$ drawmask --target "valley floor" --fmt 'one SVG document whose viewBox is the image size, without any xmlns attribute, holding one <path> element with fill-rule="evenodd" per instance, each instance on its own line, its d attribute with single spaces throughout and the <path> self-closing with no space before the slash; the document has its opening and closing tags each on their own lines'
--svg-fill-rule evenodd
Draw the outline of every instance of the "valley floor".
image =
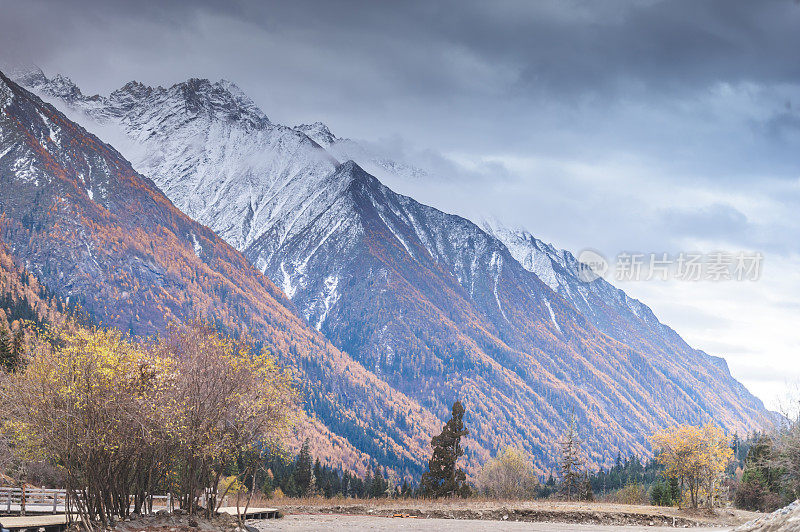
<svg viewBox="0 0 800 532">
<path fill-rule="evenodd" d="M 351 499 L 331 500 L 317 499 L 297 500 L 285 499 L 281 501 L 270 501 L 270 505 L 279 508 L 285 517 L 277 521 L 258 522 L 259 530 L 337 530 L 360 529 L 393 531 L 398 530 L 535 530 L 560 532 L 590 530 L 613 532 L 643 529 L 656 530 L 662 528 L 727 529 L 758 517 L 762 514 L 724 508 L 715 512 L 699 511 L 692 512 L 673 508 L 617 504 L 602 502 L 521 501 L 459 500 L 437 501 L 410 500 L 356 501 Z"/>
<path fill-rule="evenodd" d="M 411 531 L 426 531 L 433 530 L 447 532 L 485 531 L 490 532 L 500 531 L 559 532 L 617 532 L 650 531 L 663 532 L 676 530 L 672 527 L 640 526 L 624 526 L 543 522 L 520 522 L 448 519 L 403 519 L 382 517 L 343 515 L 298 514 L 290 515 L 278 520 L 262 521 L 249 523 L 260 531 L 266 532 L 275 530 L 299 532 L 306 532 L 326 530 L 336 531 L 343 530 L 368 530 L 380 532 Z M 730 528 L 720 528 L 702 527 L 690 529 L 699 532 L 719 532 Z"/>
</svg>

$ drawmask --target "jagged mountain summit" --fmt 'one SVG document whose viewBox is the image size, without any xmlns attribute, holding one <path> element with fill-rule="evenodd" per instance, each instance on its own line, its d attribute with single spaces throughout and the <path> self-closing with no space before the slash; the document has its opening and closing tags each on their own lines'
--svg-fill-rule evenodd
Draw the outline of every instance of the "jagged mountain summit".
<svg viewBox="0 0 800 532">
<path fill-rule="evenodd" d="M 570 276 L 568 256 L 551 248 L 526 266 L 523 246 L 499 231 L 486 230 L 461 217 L 449 215 L 392 191 L 353 161 L 337 159 L 336 138 L 321 124 L 289 128 L 273 123 L 229 83 L 193 80 L 165 89 L 131 83 L 108 96 L 67 98 L 42 75 L 29 83 L 34 90 L 72 111 L 82 124 L 122 137 L 117 146 L 183 210 L 212 228 L 283 289 L 303 319 L 392 388 L 419 402 L 425 409 L 444 420 L 455 397 L 463 399 L 475 439 L 468 443 L 468 458 L 474 465 L 505 443 L 525 446 L 543 470 L 553 464 L 559 438 L 573 411 L 584 428 L 596 463 L 610 463 L 617 451 L 647 453 L 649 432 L 667 424 L 715 419 L 731 430 L 748 431 L 770 418 L 762 404 L 731 377 L 725 365 L 672 337 L 643 304 L 640 308 L 611 286 L 578 287 Z M 536 267 L 548 260 L 550 271 Z"/>
<path fill-rule="evenodd" d="M 420 473 L 428 441 L 439 421 L 416 402 L 393 389 L 335 347 L 297 315 L 286 295 L 216 234 L 179 211 L 152 181 L 137 173 L 118 152 L 0 73 L 0 247 L 58 297 L 82 300 L 82 305 L 98 322 L 143 335 L 163 331 L 168 323 L 206 315 L 232 332 L 247 332 L 295 369 L 308 399 L 309 418 L 304 432 L 314 437 L 316 453 L 330 462 L 363 471 L 375 459 L 404 476 Z M 407 430 L 408 420 L 413 420 L 414 431 Z"/>
<path fill-rule="evenodd" d="M 35 71 L 21 78 L 28 86 L 83 112 L 102 126 L 96 131 L 109 137 L 142 174 L 157 176 L 158 186 L 181 210 L 199 222 L 210 227 L 237 249 L 244 250 L 258 237 L 265 227 L 288 224 L 291 214 L 301 210 L 301 203 L 314 192 L 313 187 L 335 169 L 337 162 L 305 135 L 290 128 L 274 124 L 232 83 L 193 79 L 166 89 L 148 87 L 133 81 L 107 96 L 85 96 L 69 79 L 58 76 L 50 80 Z"/>
</svg>

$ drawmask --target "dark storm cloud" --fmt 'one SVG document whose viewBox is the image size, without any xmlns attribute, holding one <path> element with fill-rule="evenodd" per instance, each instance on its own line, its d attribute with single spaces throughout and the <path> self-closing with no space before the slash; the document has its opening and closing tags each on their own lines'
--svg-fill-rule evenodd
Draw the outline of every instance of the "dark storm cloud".
<svg viewBox="0 0 800 532">
<path fill-rule="evenodd" d="M 800 4 L 791 0 L 625 1 L 473 2 L 263 1 L 19 2 L 0 0 L 0 61 L 37 62 L 48 74 L 65 73 L 88 92 L 109 92 L 133 78 L 151 84 L 170 84 L 194 76 L 232 79 L 257 101 L 271 118 L 288 123 L 324 120 L 339 134 L 385 144 L 390 151 L 424 154 L 418 158 L 449 178 L 490 181 L 525 174 L 508 159 L 549 159 L 550 181 L 563 179 L 564 188 L 575 189 L 567 164 L 598 165 L 635 158 L 635 166 L 677 182 L 740 183 L 762 174 L 774 179 L 796 179 L 800 167 L 796 148 L 800 110 L 790 102 L 800 100 L 800 65 L 795 56 L 800 44 Z M 460 171 L 448 158 L 453 152 L 476 157 L 472 170 Z M 633 185 L 645 192 L 653 187 L 645 174 Z M 529 179 L 542 180 L 541 171 Z"/>
<path fill-rule="evenodd" d="M 789 0 L 719 0 L 691 2 L 568 2 L 359 2 L 271 2 L 206 4 L 202 9 L 230 10 L 233 16 L 258 24 L 268 31 L 288 34 L 298 32 L 322 46 L 365 51 L 384 56 L 386 70 L 396 70 L 401 78 L 413 79 L 423 88 L 448 87 L 446 71 L 419 78 L 420 64 L 416 61 L 404 61 L 402 56 L 424 49 L 431 61 L 444 50 L 467 52 L 488 63 L 518 68 L 520 87 L 579 93 L 601 87 L 618 88 L 618 83 L 640 82 L 650 89 L 676 88 L 680 90 L 719 81 L 797 82 L 800 66 L 793 55 L 800 46 L 800 4 Z"/>
<path fill-rule="evenodd" d="M 3 45 L 45 53 L 54 45 L 86 45 L 79 32 L 84 25 L 124 26 L 134 20 L 150 22 L 152 34 L 142 33 L 140 47 L 159 33 L 190 25 L 202 14 L 229 17 L 284 37 L 288 46 L 279 53 L 292 57 L 292 42 L 304 41 L 341 54 L 343 64 L 359 58 L 368 69 L 378 70 L 396 82 L 409 84 L 397 89 L 422 94 L 439 94 L 453 90 L 463 92 L 463 76 L 491 75 L 492 67 L 512 69 L 515 88 L 521 92 L 545 90 L 568 97 L 602 90 L 617 91 L 629 85 L 650 91 L 677 90 L 683 91 L 717 82 L 797 83 L 800 67 L 793 54 L 800 48 L 800 5 L 790 0 L 726 0 L 687 2 L 627 1 L 583 2 L 471 2 L 462 0 L 449 2 L 258 2 L 215 1 L 183 2 L 3 2 Z M 99 42 L 86 53 L 113 53 L 118 46 L 136 46 L 134 42 Z M 470 60 L 458 65 L 459 53 L 489 68 L 470 71 Z M 492 80 L 476 79 L 471 89 L 479 92 L 481 86 L 492 86 Z M 206 38 L 224 39 L 227 35 L 210 30 Z M 456 63 L 450 68 L 437 68 L 447 58 Z"/>
</svg>

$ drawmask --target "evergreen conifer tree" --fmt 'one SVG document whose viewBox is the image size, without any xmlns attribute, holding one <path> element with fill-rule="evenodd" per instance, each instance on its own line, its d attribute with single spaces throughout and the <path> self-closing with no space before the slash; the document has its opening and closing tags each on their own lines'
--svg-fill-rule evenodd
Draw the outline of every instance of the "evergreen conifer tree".
<svg viewBox="0 0 800 532">
<path fill-rule="evenodd" d="M 580 498 L 582 494 L 583 464 L 581 456 L 580 441 L 578 435 L 574 414 L 564 438 L 560 443 L 561 447 L 561 455 L 560 466 L 562 479 L 561 486 L 562 493 L 569 501 L 576 497 Z"/>
<path fill-rule="evenodd" d="M 444 426 L 441 434 L 432 438 L 431 445 L 433 449 L 433 453 L 428 465 L 428 470 L 422 476 L 420 486 L 420 492 L 422 496 L 435 498 L 439 497 L 456 496 L 467 497 L 470 493 L 470 489 L 466 482 L 465 472 L 457 466 L 457 461 L 464 453 L 461 444 L 461 438 L 469 434 L 463 423 L 464 409 L 460 401 L 456 401 L 452 408 L 452 417 Z"/>
<path fill-rule="evenodd" d="M 10 332 L 7 328 L 4 323 L 0 323 L 0 370 L 7 372 L 12 372 L 15 367 L 15 362 L 13 354 L 12 343 Z"/>
<path fill-rule="evenodd" d="M 295 484 L 300 496 L 305 496 L 310 495 L 313 491 L 313 480 L 312 459 L 309 447 L 309 442 L 307 438 L 303 444 L 297 458 L 294 475 Z"/>
<path fill-rule="evenodd" d="M 383 475 L 381 473 L 380 469 L 376 468 L 372 483 L 370 496 L 374 498 L 380 498 L 384 496 L 385 492 L 388 487 L 388 483 L 384 479 Z"/>
</svg>

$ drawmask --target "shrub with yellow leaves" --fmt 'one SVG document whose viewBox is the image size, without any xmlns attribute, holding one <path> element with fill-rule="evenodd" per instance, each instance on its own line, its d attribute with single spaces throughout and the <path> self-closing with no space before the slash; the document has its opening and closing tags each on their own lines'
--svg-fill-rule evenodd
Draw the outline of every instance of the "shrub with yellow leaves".
<svg viewBox="0 0 800 532">
<path fill-rule="evenodd" d="M 486 496 L 507 499 L 531 499 L 536 497 L 539 481 L 530 459 L 517 447 L 510 446 L 503 449 L 496 458 L 489 460 L 484 466 L 478 479 L 479 491 Z"/>
<path fill-rule="evenodd" d="M 652 437 L 653 446 L 657 451 L 657 458 L 665 467 L 665 476 L 678 479 L 692 508 L 697 508 L 702 500 L 708 507 L 712 507 L 719 493 L 719 489 L 726 467 L 734 455 L 730 445 L 730 439 L 721 428 L 711 422 L 701 426 L 683 425 L 658 431 Z"/>
<path fill-rule="evenodd" d="M 168 337 L 148 343 L 136 343 L 117 331 L 98 328 L 86 329 L 67 324 L 38 334 L 30 343 L 22 372 L 3 375 L 0 390 L 3 427 L 16 454 L 22 459 L 47 461 L 63 469 L 69 491 L 78 506 L 84 525 L 89 529 L 142 510 L 149 494 L 170 488 L 185 509 L 195 510 L 201 493 L 210 493 L 212 502 L 225 470 L 234 461 L 253 463 L 271 439 L 280 439 L 295 415 L 297 399 L 291 375 L 282 370 L 268 354 L 252 349 L 246 341 L 227 338 L 205 323 L 195 322 L 174 329 Z"/>
</svg>

